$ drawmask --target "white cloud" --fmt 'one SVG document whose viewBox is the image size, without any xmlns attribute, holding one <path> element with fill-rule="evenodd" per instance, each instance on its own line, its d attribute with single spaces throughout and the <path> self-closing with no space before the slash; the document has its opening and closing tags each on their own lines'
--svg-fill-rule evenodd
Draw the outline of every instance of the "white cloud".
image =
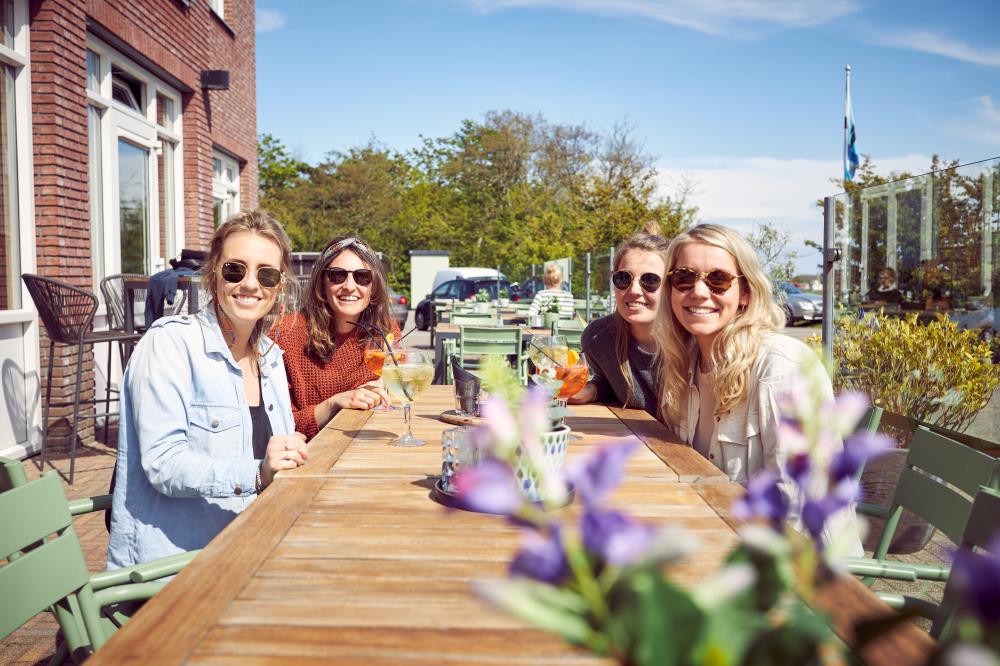
<svg viewBox="0 0 1000 666">
<path fill-rule="evenodd" d="M 269 32 L 277 30 L 285 26 L 286 22 L 286 16 L 282 13 L 276 10 L 257 8 L 255 13 L 256 19 L 256 32 L 261 33 Z"/>
<path fill-rule="evenodd" d="M 699 208 L 698 221 L 725 224 L 745 233 L 750 231 L 755 223 L 767 222 L 778 228 L 792 231 L 790 248 L 803 256 L 798 265 L 800 271 L 813 272 L 818 256 L 810 256 L 814 251 L 803 246 L 806 239 L 821 243 L 823 235 L 823 211 L 815 202 L 826 196 L 838 194 L 838 187 L 829 181 L 842 173 L 841 160 L 782 159 L 770 157 L 733 158 L 729 157 L 714 157 L 678 163 L 661 163 L 657 165 L 662 194 L 674 192 L 674 186 L 685 178 L 691 179 L 695 188 L 690 201 Z M 904 171 L 923 174 L 929 167 L 931 157 L 917 154 L 898 157 L 872 158 L 879 172 Z"/>
<path fill-rule="evenodd" d="M 981 46 L 974 46 L 949 37 L 943 34 L 929 31 L 905 31 L 901 32 L 880 34 L 873 36 L 872 41 L 878 44 L 929 53 L 965 62 L 992 67 L 1000 67 L 1000 49 Z"/>
<path fill-rule="evenodd" d="M 483 12 L 525 7 L 550 8 L 618 17 L 633 16 L 683 27 L 709 34 L 719 34 L 747 24 L 760 24 L 781 27 L 797 27 L 819 25 L 837 17 L 855 12 L 859 8 L 855 0 L 458 0 Z"/>
<path fill-rule="evenodd" d="M 951 127 L 955 134 L 981 142 L 995 144 L 1000 144 L 1000 107 L 995 103 L 990 95 L 984 95 L 973 99 L 974 106 L 970 113 L 964 117 L 955 120 L 951 123 Z"/>
</svg>

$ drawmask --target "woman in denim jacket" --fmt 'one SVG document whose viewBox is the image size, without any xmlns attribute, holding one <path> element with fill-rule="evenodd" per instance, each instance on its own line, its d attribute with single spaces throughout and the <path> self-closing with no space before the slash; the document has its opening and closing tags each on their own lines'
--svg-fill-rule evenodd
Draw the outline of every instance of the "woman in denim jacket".
<svg viewBox="0 0 1000 666">
<path fill-rule="evenodd" d="M 777 332 L 784 326 L 785 316 L 773 299 L 771 284 L 761 268 L 753 248 L 736 231 L 719 225 L 701 224 L 674 238 L 666 252 L 668 307 L 662 308 L 662 323 L 656 332 L 662 360 L 663 414 L 680 437 L 735 481 L 744 485 L 753 474 L 765 468 L 781 475 L 779 488 L 789 498 L 792 516 L 800 516 L 802 500 L 795 484 L 786 476 L 785 452 L 777 436 L 780 421 L 779 398 L 790 390 L 793 377 L 801 373 L 803 355 L 815 353 L 801 342 Z M 854 509 L 851 505 L 828 520 L 823 536 L 825 542 L 847 533 L 851 554 L 863 555 L 857 536 Z M 824 391 L 832 401 L 832 386 L 828 380 Z"/>
<path fill-rule="evenodd" d="M 234 216 L 216 231 L 201 275 L 211 301 L 197 314 L 159 318 L 139 342 L 125 372 L 108 563 L 110 568 L 122 567 L 205 546 L 272 481 L 275 472 L 302 465 L 306 458 L 305 439 L 294 430 L 281 351 L 264 333 L 295 281 L 286 279 L 291 267 L 291 245 L 279 223 L 260 211 L 248 211 Z"/>
</svg>

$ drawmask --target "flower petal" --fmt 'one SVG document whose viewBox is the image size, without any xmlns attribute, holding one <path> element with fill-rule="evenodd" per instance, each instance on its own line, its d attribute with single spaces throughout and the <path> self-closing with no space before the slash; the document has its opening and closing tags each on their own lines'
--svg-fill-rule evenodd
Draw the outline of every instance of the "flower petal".
<svg viewBox="0 0 1000 666">
<path fill-rule="evenodd" d="M 581 535 L 584 546 L 588 551 L 597 555 L 610 565 L 623 566 L 633 563 L 644 555 L 653 542 L 656 534 L 652 526 L 643 523 L 621 512 L 615 511 L 599 511 L 588 509 L 581 520 Z"/>
<path fill-rule="evenodd" d="M 587 506 L 597 505 L 619 484 L 623 474 L 626 460 L 635 451 L 640 441 L 634 437 L 622 442 L 605 444 L 594 454 L 576 462 L 567 470 L 567 478 L 575 487 L 578 494 Z"/>
<path fill-rule="evenodd" d="M 512 471 L 508 465 L 494 459 L 488 459 L 475 466 L 461 469 L 455 477 L 454 482 L 459 499 L 472 510 L 503 515 L 515 514 L 523 504 L 524 500 Z"/>
<path fill-rule="evenodd" d="M 565 554 L 558 526 L 554 526 L 551 533 L 547 535 L 541 533 L 536 530 L 526 530 L 522 532 L 522 547 L 516 554 L 510 565 L 509 572 L 512 576 L 524 576 L 552 584 L 557 584 L 565 578 L 569 571 L 569 566 Z"/>
</svg>

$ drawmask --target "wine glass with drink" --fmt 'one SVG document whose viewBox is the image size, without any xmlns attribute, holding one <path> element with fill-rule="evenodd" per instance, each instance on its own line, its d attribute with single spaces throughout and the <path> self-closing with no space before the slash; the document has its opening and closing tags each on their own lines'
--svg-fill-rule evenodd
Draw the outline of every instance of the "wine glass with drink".
<svg viewBox="0 0 1000 666">
<path fill-rule="evenodd" d="M 376 334 L 368 337 L 364 344 L 363 359 L 364 364 L 368 370 L 378 377 L 382 377 L 382 371 L 388 355 L 386 347 L 386 341 Z M 377 406 L 373 408 L 377 410 L 386 409 L 392 410 L 397 408 L 388 404 L 384 406 Z"/>
<path fill-rule="evenodd" d="M 402 402 L 407 432 L 391 442 L 391 446 L 404 447 L 423 446 L 426 442 L 413 436 L 411 426 L 411 407 L 413 400 L 430 385 L 433 378 L 434 368 L 428 354 L 422 351 L 395 347 L 385 360 L 382 369 L 382 379 L 389 394 Z"/>
<path fill-rule="evenodd" d="M 567 364 L 556 369 L 555 379 L 560 380 L 562 384 L 555 398 L 558 406 L 565 409 L 567 400 L 577 394 L 586 385 L 590 378 L 590 371 L 584 353 L 569 349 L 567 355 Z M 579 436 L 571 433 L 569 439 L 575 442 L 583 438 Z"/>
</svg>

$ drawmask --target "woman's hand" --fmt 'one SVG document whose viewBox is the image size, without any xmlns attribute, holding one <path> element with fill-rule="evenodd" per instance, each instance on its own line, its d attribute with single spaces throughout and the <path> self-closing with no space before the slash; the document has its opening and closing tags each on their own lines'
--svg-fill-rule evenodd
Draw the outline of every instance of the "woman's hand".
<svg viewBox="0 0 1000 666">
<path fill-rule="evenodd" d="M 303 464 L 308 458 L 308 454 L 305 435 L 297 432 L 291 435 L 275 435 L 270 438 L 260 468 L 261 487 L 266 488 L 273 480 L 275 473 L 281 470 L 293 469 Z"/>
<path fill-rule="evenodd" d="M 582 404 L 592 402 L 597 399 L 597 388 L 593 383 L 588 383 L 575 395 L 567 399 L 567 403 L 572 404 Z"/>
<path fill-rule="evenodd" d="M 334 408 L 333 413 L 345 408 L 365 410 L 373 408 L 381 404 L 388 405 L 390 400 L 386 391 L 380 382 L 371 382 L 355 389 L 337 394 L 331 397 Z"/>
</svg>

